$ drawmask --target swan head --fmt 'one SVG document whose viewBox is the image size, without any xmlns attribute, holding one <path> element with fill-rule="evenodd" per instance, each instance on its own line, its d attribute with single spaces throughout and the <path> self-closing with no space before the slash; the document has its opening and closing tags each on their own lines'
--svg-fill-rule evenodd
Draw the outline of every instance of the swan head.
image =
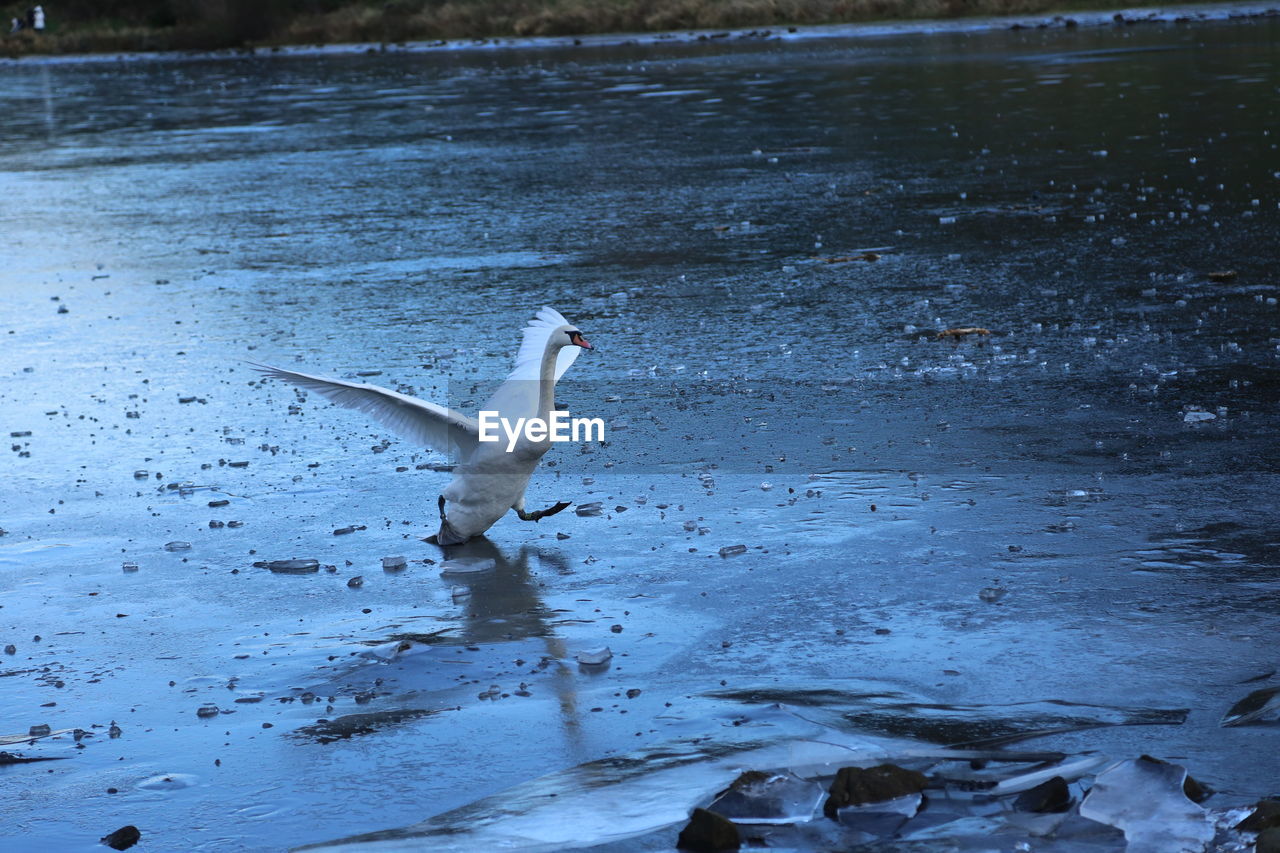
<svg viewBox="0 0 1280 853">
<path fill-rule="evenodd" d="M 569 346 L 577 346 L 590 351 L 594 347 L 584 338 L 579 330 L 575 328 L 566 326 L 561 328 L 567 339 L 561 339 L 560 347 Z"/>
</svg>

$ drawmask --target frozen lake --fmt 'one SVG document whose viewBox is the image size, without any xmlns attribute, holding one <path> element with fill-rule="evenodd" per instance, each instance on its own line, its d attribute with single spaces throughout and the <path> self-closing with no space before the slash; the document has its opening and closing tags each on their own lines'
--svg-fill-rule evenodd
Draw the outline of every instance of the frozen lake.
<svg viewBox="0 0 1280 853">
<path fill-rule="evenodd" d="M 1279 422 L 1280 21 L 1236 23 L 539 50 L 8 65 L 0 138 L 0 429 L 0 646 L 0 730 L 11 753 L 62 760 L 0 767 L 0 832 L 6 850 L 100 850 L 99 836 L 135 823 L 147 850 L 272 850 L 413 824 L 557 771 L 694 737 L 716 744 L 743 725 L 785 731 L 758 702 L 807 707 L 846 733 L 940 745 L 1090 723 L 1160 723 L 1074 731 L 1030 742 L 1036 749 L 1175 761 L 1218 792 L 1206 806 L 1241 805 L 1275 792 L 1280 724 L 1219 727 L 1225 712 L 1254 689 L 1277 685 Z M 529 487 L 529 506 L 601 503 L 597 516 L 568 511 L 535 525 L 508 516 L 462 556 L 491 568 L 445 575 L 433 534 L 444 461 L 355 414 L 257 377 L 245 360 L 368 381 L 473 410 L 508 370 L 522 324 L 542 304 L 560 309 L 600 350 L 580 357 L 557 391 L 573 413 L 609 421 L 608 445 L 554 449 Z M 273 574 L 255 561 L 318 559 L 319 573 Z M 678 825 L 609 849 L 670 849 Z M 610 664 L 580 668 L 574 655 L 608 645 Z M 22 738 L 36 725 L 85 733 Z M 991 332 L 939 339 L 938 332 L 963 326 Z"/>
</svg>

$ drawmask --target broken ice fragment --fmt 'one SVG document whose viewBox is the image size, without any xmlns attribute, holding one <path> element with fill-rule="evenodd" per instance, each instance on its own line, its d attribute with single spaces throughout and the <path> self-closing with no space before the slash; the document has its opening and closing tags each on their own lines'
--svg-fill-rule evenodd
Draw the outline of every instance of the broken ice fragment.
<svg viewBox="0 0 1280 853">
<path fill-rule="evenodd" d="M 472 594 L 471 588 L 464 585 L 456 585 L 451 587 L 451 598 L 454 603 L 461 603 L 470 599 Z"/>
<path fill-rule="evenodd" d="M 347 581 L 347 586 L 354 589 L 362 587 L 363 583 L 363 576 L 354 576 Z"/>
<path fill-rule="evenodd" d="M 1192 802 L 1199 803 L 1204 801 L 1214 793 L 1214 791 L 1196 780 L 1188 774 L 1185 778 L 1183 786 L 1183 792 Z M 1138 760 L 1153 762 L 1159 764 L 1168 764 L 1170 763 L 1143 753 Z"/>
<path fill-rule="evenodd" d="M 612 652 L 607 646 L 599 648 L 581 651 L 575 656 L 579 664 L 590 666 L 598 666 L 606 663 L 612 658 Z"/>
<path fill-rule="evenodd" d="M 441 574 L 468 574 L 487 571 L 496 567 L 496 561 L 491 558 L 474 558 L 461 558 L 442 561 L 440 565 Z"/>
<path fill-rule="evenodd" d="M 287 573 L 298 574 L 318 572 L 319 566 L 318 560 L 312 559 L 293 559 L 289 560 L 277 560 L 267 562 L 266 567 L 271 571 L 277 573 Z"/>
<path fill-rule="evenodd" d="M 383 570 L 396 570 L 405 568 L 407 564 L 407 560 L 404 556 L 399 555 L 395 556 L 390 556 L 381 558 Z"/>
<path fill-rule="evenodd" d="M 1126 853 L 1200 853 L 1215 833 L 1203 809 L 1187 799 L 1183 790 L 1187 771 L 1181 766 L 1141 759 L 1120 762 L 1097 776 L 1094 784 L 1080 806 L 1079 812 L 1082 817 L 1122 829 L 1127 841 Z"/>
<path fill-rule="evenodd" d="M 127 561 L 122 564 L 122 572 L 128 573 L 137 572 L 139 569 L 138 563 Z"/>
<path fill-rule="evenodd" d="M 935 842 L 954 839 L 979 838 L 991 835 L 1004 826 L 1003 821 L 994 817 L 968 816 L 916 830 L 908 829 L 907 833 L 900 836 L 902 840 L 912 842 Z M 935 846 L 923 849 L 937 849 Z"/>
<path fill-rule="evenodd" d="M 220 713 L 220 709 L 214 704 L 205 704 L 198 708 L 196 712 L 198 717 L 204 719 L 214 717 Z"/>
<path fill-rule="evenodd" d="M 726 546 L 719 548 L 719 555 L 722 557 L 727 557 L 741 554 L 747 552 L 747 547 L 743 544 L 738 544 L 736 545 Z"/>
<path fill-rule="evenodd" d="M 787 824 L 807 822 L 811 819 L 825 792 L 819 783 L 802 779 L 788 772 L 772 773 L 750 771 L 742 774 L 708 806 L 708 810 L 739 823 L 758 824 Z"/>
<path fill-rule="evenodd" d="M 1238 702 L 1224 716 L 1220 724 L 1223 728 L 1241 725 L 1254 721 L 1273 710 L 1280 709 L 1280 687 L 1271 687 L 1254 691 Z"/>
<path fill-rule="evenodd" d="M 183 541 L 172 541 L 165 544 L 163 548 L 167 551 L 174 552 L 192 549 L 191 543 Z"/>
<path fill-rule="evenodd" d="M 1205 411 L 1196 411 L 1187 411 L 1184 415 L 1184 423 L 1197 423 L 1216 419 L 1217 416 L 1213 413 Z"/>
<path fill-rule="evenodd" d="M 49 735 L 51 732 L 51 726 L 47 724 L 38 724 L 30 727 L 29 730 L 29 735 L 32 737 L 41 737 Z"/>
<path fill-rule="evenodd" d="M 875 837 L 893 836 L 910 818 L 915 816 L 923 802 L 923 795 L 917 792 L 881 802 L 845 806 L 838 809 L 836 818 L 840 824 Z"/>
<path fill-rule="evenodd" d="M 1008 590 L 1001 587 L 992 586 L 984 588 L 979 591 L 978 595 L 981 600 L 987 603 L 995 603 L 1002 599 L 1007 594 Z"/>
<path fill-rule="evenodd" d="M 1057 776 L 1068 782 L 1072 782 L 1090 774 L 1100 766 L 1110 763 L 1108 759 L 1102 756 L 1093 755 L 1054 765 L 1016 774 L 998 782 L 990 792 L 993 796 L 1004 796 L 1029 791 Z"/>
<path fill-rule="evenodd" d="M 580 516 L 598 516 L 602 514 L 602 506 L 601 502 L 588 502 L 590 503 L 579 504 L 575 509 L 575 513 Z"/>
</svg>

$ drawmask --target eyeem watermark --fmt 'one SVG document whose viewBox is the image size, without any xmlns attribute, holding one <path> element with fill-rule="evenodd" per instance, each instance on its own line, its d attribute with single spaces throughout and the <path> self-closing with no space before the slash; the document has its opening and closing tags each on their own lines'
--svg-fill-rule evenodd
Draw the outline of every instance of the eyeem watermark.
<svg viewBox="0 0 1280 853">
<path fill-rule="evenodd" d="M 506 452 L 512 452 L 522 434 L 530 443 L 555 442 L 604 441 L 604 421 L 600 418 L 571 418 L 567 412 L 562 410 L 552 410 L 549 421 L 538 417 L 516 419 L 514 425 L 497 411 L 483 410 L 478 413 L 478 439 L 482 442 L 497 442 L 501 440 L 498 430 L 505 434 L 507 441 Z"/>
</svg>

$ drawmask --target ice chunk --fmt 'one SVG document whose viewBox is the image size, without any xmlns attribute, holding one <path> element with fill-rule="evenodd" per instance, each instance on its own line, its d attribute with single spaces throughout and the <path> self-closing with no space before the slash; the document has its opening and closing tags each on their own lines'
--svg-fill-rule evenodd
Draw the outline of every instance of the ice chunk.
<svg viewBox="0 0 1280 853">
<path fill-rule="evenodd" d="M 1185 423 L 1197 423 L 1216 419 L 1217 416 L 1213 413 L 1205 411 L 1193 411 L 1185 412 L 1183 419 Z"/>
<path fill-rule="evenodd" d="M 757 771 L 744 772 L 707 809 L 739 823 L 756 824 L 788 824 L 810 821 L 826 792 L 819 783 L 802 779 L 789 772 L 770 774 Z"/>
<path fill-rule="evenodd" d="M 576 655 L 576 659 L 580 665 L 595 666 L 606 664 L 612 657 L 612 652 L 607 646 L 602 648 L 583 650 Z"/>
<path fill-rule="evenodd" d="M 747 551 L 747 547 L 743 544 L 738 544 L 719 548 L 719 555 L 722 557 L 727 557 L 742 554 Z"/>
<path fill-rule="evenodd" d="M 916 815 L 923 801 L 923 795 L 919 793 L 912 793 L 886 801 L 852 805 L 840 807 L 837 811 L 837 820 L 843 825 L 875 837 L 884 837 L 893 836 L 908 820 Z"/>
<path fill-rule="evenodd" d="M 140 569 L 137 563 L 131 561 L 127 561 L 122 563 L 122 572 L 129 573 L 136 572 Z"/>
<path fill-rule="evenodd" d="M 580 504 L 575 508 L 575 513 L 580 516 L 598 516 L 602 514 L 602 505 L 599 501 Z"/>
<path fill-rule="evenodd" d="M 493 569 L 496 565 L 496 560 L 489 558 L 461 558 L 442 561 L 440 565 L 441 574 L 468 574 L 482 572 Z"/>
<path fill-rule="evenodd" d="M 1002 780 L 991 790 L 992 795 L 1001 796 L 1028 791 L 1055 777 L 1059 777 L 1068 782 L 1075 781 L 1092 772 L 1100 766 L 1109 762 L 1107 758 L 1100 756 L 1088 756 L 1068 762 L 1053 765 L 1024 773 L 1018 773 Z"/>
<path fill-rule="evenodd" d="M 910 831 L 898 837 L 906 841 L 938 841 L 946 839 L 981 838 L 990 835 L 1003 827 L 1003 822 L 995 817 L 967 816 L 936 825 Z"/>
<path fill-rule="evenodd" d="M 382 566 L 384 570 L 396 570 L 405 568 L 407 564 L 406 558 L 400 554 L 396 556 L 389 556 L 381 558 L 382 562 Z"/>
<path fill-rule="evenodd" d="M 192 548 L 191 543 L 183 541 L 170 541 L 163 546 L 166 551 L 174 552 L 188 550 Z"/>
<path fill-rule="evenodd" d="M 267 562 L 266 566 L 271 572 L 298 574 L 318 572 L 319 564 L 316 559 L 292 559 L 290 560 L 277 560 Z"/>
<path fill-rule="evenodd" d="M 1122 829 L 1127 841 L 1127 853 L 1201 853 L 1215 832 L 1203 809 L 1189 800 L 1183 792 L 1187 771 L 1181 766 L 1141 758 L 1121 762 L 1099 774 L 1079 810 L 1083 817 Z"/>
<path fill-rule="evenodd" d="M 1222 719 L 1221 726 L 1228 727 L 1242 725 L 1258 719 L 1271 711 L 1280 709 L 1280 686 L 1256 690 L 1235 704 Z"/>
</svg>

